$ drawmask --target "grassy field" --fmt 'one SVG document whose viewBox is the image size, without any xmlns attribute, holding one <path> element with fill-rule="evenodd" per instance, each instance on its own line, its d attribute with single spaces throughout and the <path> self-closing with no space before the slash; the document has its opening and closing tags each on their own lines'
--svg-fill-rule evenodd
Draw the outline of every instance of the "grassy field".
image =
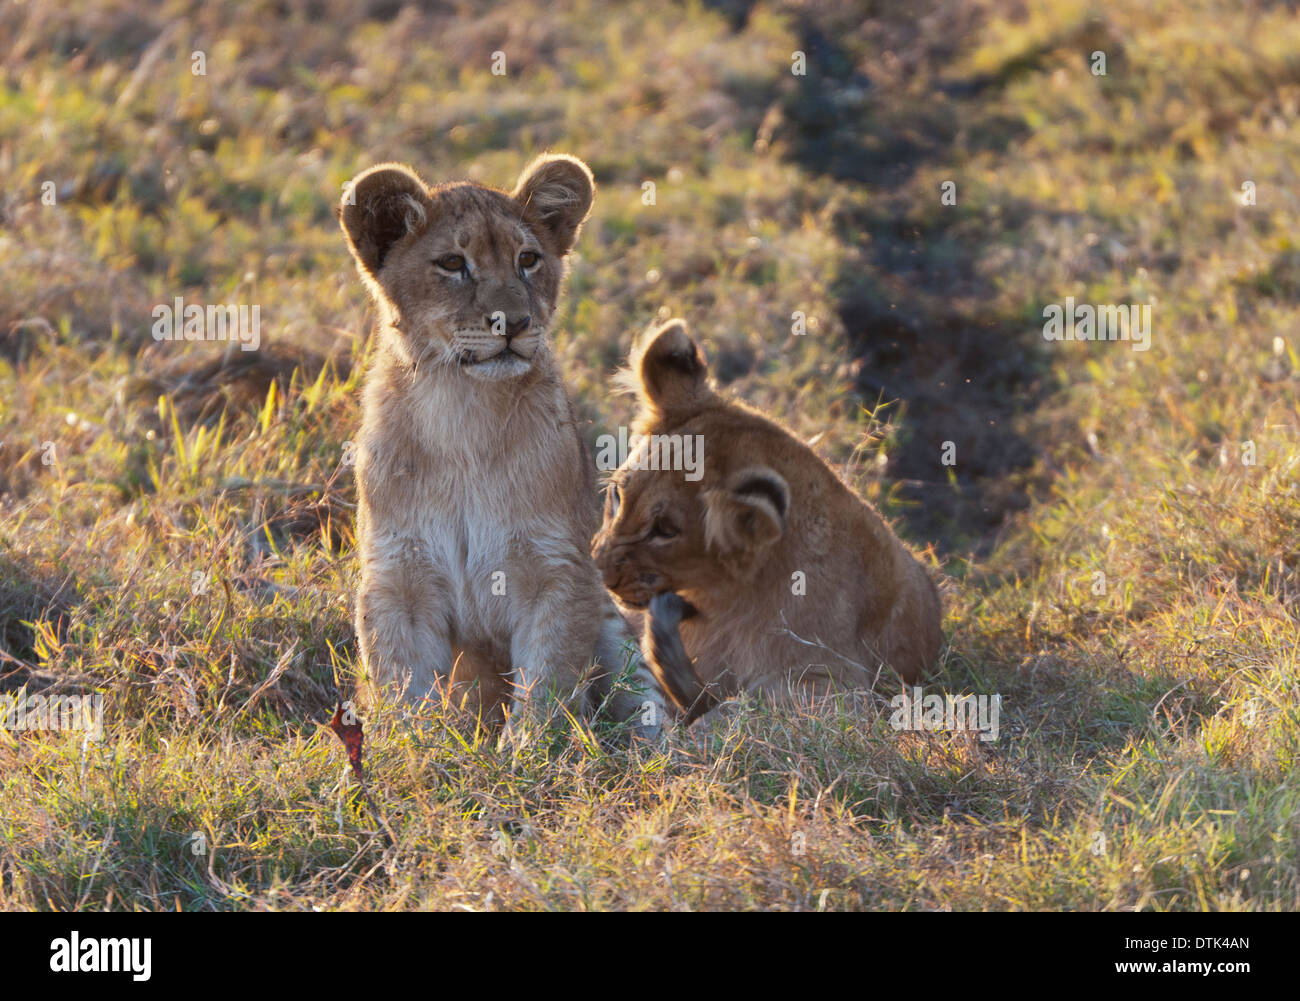
<svg viewBox="0 0 1300 1001">
<path fill-rule="evenodd" d="M 0 909 L 1300 909 L 1300 245 L 1300 21 L 1282 5 L 1224 0 L 1090 4 L 1072 0 L 665 4 L 505 3 L 486 16 L 450 3 L 28 3 L 0 10 L 0 687 L 104 695 L 105 737 L 0 730 Z M 686 315 L 724 385 L 809 438 L 945 574 L 945 657 L 927 692 L 1001 694 L 1000 739 L 893 730 L 887 709 L 844 706 L 809 715 L 749 705 L 708 730 L 633 751 L 579 728 L 517 757 L 431 717 L 417 728 L 391 714 L 366 720 L 367 804 L 329 727 L 337 682 L 352 670 L 353 480 L 348 462 L 371 314 L 332 213 L 344 181 L 375 161 L 406 160 L 431 180 L 466 177 L 509 186 L 527 159 L 548 148 L 586 158 L 600 188 L 572 265 L 557 348 L 591 440 L 629 422 L 633 402 L 609 389 L 634 334 L 662 315 Z M 176 299 L 261 306 L 261 350 L 154 341 L 151 309 Z M 1044 340 L 1044 306 L 1075 301 L 1152 306 L 1151 346 Z"/>
</svg>

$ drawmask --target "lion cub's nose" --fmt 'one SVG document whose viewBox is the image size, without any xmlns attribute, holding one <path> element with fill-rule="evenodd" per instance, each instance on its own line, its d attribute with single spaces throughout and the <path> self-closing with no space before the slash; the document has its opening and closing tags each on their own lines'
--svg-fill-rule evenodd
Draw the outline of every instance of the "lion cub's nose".
<svg viewBox="0 0 1300 1001">
<path fill-rule="evenodd" d="M 620 568 L 615 561 L 606 560 L 606 554 L 602 551 L 598 551 L 592 554 L 594 561 L 601 574 L 603 584 L 608 589 L 612 589 L 618 582 L 620 575 Z"/>
<path fill-rule="evenodd" d="M 505 324 L 503 333 L 508 342 L 529 328 L 531 324 L 531 315 L 525 314 L 512 316 L 508 314 L 505 317 Z M 500 314 L 494 314 L 488 318 L 489 327 L 495 331 L 502 330 L 494 321 Z"/>
</svg>

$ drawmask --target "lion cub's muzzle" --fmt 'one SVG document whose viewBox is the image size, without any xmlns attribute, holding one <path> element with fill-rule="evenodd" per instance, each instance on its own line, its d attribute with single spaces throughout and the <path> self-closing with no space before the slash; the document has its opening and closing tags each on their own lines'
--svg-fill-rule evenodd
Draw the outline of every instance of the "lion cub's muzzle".
<svg viewBox="0 0 1300 1001">
<path fill-rule="evenodd" d="M 648 569 L 631 566 L 625 554 L 614 555 L 610 549 L 599 546 L 593 555 L 597 567 L 601 572 L 603 585 L 626 607 L 639 610 L 646 608 L 653 597 L 667 588 L 662 576 Z"/>
<path fill-rule="evenodd" d="M 506 318 L 504 324 L 489 317 L 487 326 L 456 329 L 452 348 L 459 366 L 475 377 L 494 379 L 515 377 L 527 372 L 541 343 L 541 333 L 528 314 Z"/>
</svg>

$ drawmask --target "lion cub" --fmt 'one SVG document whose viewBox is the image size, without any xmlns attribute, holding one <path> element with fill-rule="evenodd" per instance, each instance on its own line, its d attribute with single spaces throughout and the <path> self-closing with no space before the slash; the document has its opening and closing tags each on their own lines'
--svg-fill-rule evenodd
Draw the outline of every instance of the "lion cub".
<svg viewBox="0 0 1300 1001">
<path fill-rule="evenodd" d="M 525 169 L 512 193 L 469 182 L 429 186 L 407 167 L 388 163 L 365 170 L 349 184 L 338 213 L 350 250 L 379 311 L 374 355 L 366 377 L 356 471 L 359 499 L 357 529 L 361 571 L 355 621 L 362 663 L 361 698 L 372 703 L 377 686 L 394 685 L 407 700 L 449 693 L 499 721 L 504 702 L 510 701 L 512 721 L 546 689 L 588 711 L 635 649 L 622 618 L 601 585 L 587 548 L 600 514 L 594 472 L 548 340 L 570 251 L 593 202 L 594 182 L 587 165 L 570 156 L 546 156 Z M 625 717 L 644 706 L 639 698 L 613 709 Z M 659 699 L 652 680 L 641 664 L 649 702 Z"/>
<path fill-rule="evenodd" d="M 672 320 L 647 338 L 630 359 L 641 407 L 635 431 L 645 437 L 608 484 L 603 527 L 593 541 L 593 554 L 607 586 L 625 607 L 647 610 L 643 650 L 658 681 L 689 722 L 719 702 L 746 690 L 782 697 L 842 688 L 870 688 L 886 666 L 911 684 L 936 660 L 939 651 L 941 609 L 937 589 L 927 572 L 879 516 L 810 449 L 780 425 L 740 403 L 724 399 L 710 387 L 704 358 L 681 320 Z M 688 476 L 670 469 L 688 437 L 704 455 L 703 470 Z"/>
</svg>

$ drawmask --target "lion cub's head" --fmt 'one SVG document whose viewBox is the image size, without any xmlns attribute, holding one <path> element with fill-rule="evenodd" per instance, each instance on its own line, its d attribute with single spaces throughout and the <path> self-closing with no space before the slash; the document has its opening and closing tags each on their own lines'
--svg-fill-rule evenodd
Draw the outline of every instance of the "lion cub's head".
<svg viewBox="0 0 1300 1001">
<path fill-rule="evenodd" d="M 732 589 L 749 578 L 785 532 L 792 497 L 785 478 L 761 461 L 783 449 L 779 431 L 748 409 L 722 399 L 710 388 L 705 360 L 681 320 L 672 320 L 648 337 L 632 356 L 632 371 L 642 405 L 636 430 L 644 437 L 608 483 L 603 524 L 593 543 L 593 555 L 607 587 L 625 607 L 645 608 L 654 595 L 671 590 L 699 604 L 711 589 Z M 667 460 L 688 434 L 703 447 L 703 474 L 692 480 Z"/>
<path fill-rule="evenodd" d="M 523 172 L 511 193 L 468 182 L 429 186 L 405 165 L 381 164 L 362 172 L 347 186 L 339 212 L 341 224 L 361 274 L 381 310 L 386 325 L 398 334 L 393 342 L 407 363 L 417 366 L 446 366 L 481 380 L 507 380 L 526 374 L 546 347 L 546 337 L 557 303 L 566 257 L 590 209 L 595 185 L 588 166 L 572 156 L 542 156 Z"/>
</svg>

